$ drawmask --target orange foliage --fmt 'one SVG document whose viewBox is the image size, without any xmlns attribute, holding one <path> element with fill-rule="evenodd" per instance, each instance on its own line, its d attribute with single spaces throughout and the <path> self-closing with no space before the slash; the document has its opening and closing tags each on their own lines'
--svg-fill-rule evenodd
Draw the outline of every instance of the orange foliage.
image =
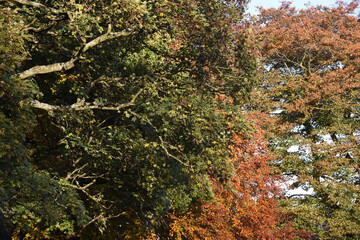
<svg viewBox="0 0 360 240">
<path fill-rule="evenodd" d="M 355 0 L 348 4 L 340 1 L 335 9 L 322 6 L 312 6 L 306 9 L 298 10 L 290 6 L 290 2 L 284 2 L 280 9 L 261 9 L 261 14 L 259 20 L 253 28 L 255 34 L 260 44 L 264 64 L 274 69 L 281 69 L 281 74 L 277 73 L 277 77 L 272 77 L 273 92 L 288 100 L 281 106 L 289 112 L 298 112 L 303 114 L 306 119 L 314 112 L 320 112 L 322 116 L 329 111 L 341 112 L 345 109 L 354 109 L 354 101 L 357 97 L 360 84 L 358 73 L 360 62 L 360 25 L 353 13 L 359 5 Z M 285 78 L 279 79 L 279 75 L 284 75 L 291 80 Z"/>
<path fill-rule="evenodd" d="M 278 142 L 281 147 L 276 149 L 279 154 L 279 170 L 298 180 L 292 188 L 314 189 L 312 196 L 303 196 L 299 198 L 294 195 L 281 203 L 288 202 L 288 212 L 294 215 L 292 222 L 300 229 L 306 229 L 313 232 L 313 236 L 319 239 L 356 239 L 359 235 L 359 197 L 358 166 L 356 161 L 360 156 L 358 135 L 360 127 L 359 123 L 360 95 L 360 21 L 354 16 L 359 4 L 358 0 L 347 3 L 338 0 L 335 7 L 313 6 L 300 10 L 291 7 L 290 2 L 284 2 L 280 8 L 263 9 L 252 29 L 260 46 L 262 72 L 258 75 L 261 85 L 253 95 L 262 97 L 261 107 L 266 106 L 272 110 L 282 110 L 279 119 L 281 124 L 285 123 L 288 129 L 285 134 L 279 134 L 272 142 Z M 292 145 L 305 149 L 295 152 L 287 151 Z M 325 140 L 326 134 L 331 140 Z"/>
<path fill-rule="evenodd" d="M 294 233 L 289 226 L 288 230 L 279 226 L 282 216 L 277 207 L 276 200 L 276 196 L 280 196 L 280 190 L 278 184 L 283 181 L 280 176 L 275 176 L 271 174 L 271 168 L 268 163 L 274 158 L 269 152 L 264 136 L 266 132 L 260 126 L 268 124 L 269 117 L 263 114 L 257 113 L 253 113 L 246 116 L 254 121 L 254 127 L 256 130 L 251 133 L 249 138 L 245 138 L 240 135 L 236 135 L 229 144 L 229 151 L 233 156 L 228 160 L 233 164 L 235 171 L 230 181 L 230 185 L 225 186 L 215 179 L 212 180 L 215 197 L 211 202 L 204 202 L 199 205 L 194 207 L 184 215 L 171 214 L 172 223 L 171 226 L 171 236 L 175 239 L 215 239 L 219 240 L 240 239 L 282 239 L 280 238 L 292 239 Z"/>
</svg>

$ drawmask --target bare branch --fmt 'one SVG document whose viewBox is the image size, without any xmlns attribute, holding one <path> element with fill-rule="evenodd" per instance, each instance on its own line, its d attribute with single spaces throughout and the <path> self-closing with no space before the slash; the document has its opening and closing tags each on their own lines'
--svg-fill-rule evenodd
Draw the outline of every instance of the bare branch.
<svg viewBox="0 0 360 240">
<path fill-rule="evenodd" d="M 40 102 L 37 100 L 32 100 L 30 101 L 30 105 L 35 108 L 42 109 L 48 111 L 66 111 L 70 110 L 75 111 L 82 111 L 96 109 L 101 110 L 118 111 L 123 108 L 129 107 L 135 105 L 136 98 L 140 95 L 143 90 L 144 89 L 142 89 L 137 92 L 129 102 L 120 104 L 116 106 L 102 106 L 95 102 L 91 103 L 87 103 L 84 99 L 80 99 L 75 103 L 71 105 L 53 105 L 45 103 Z"/>
<path fill-rule="evenodd" d="M 122 78 L 116 77 L 109 77 L 105 75 L 103 75 L 101 76 L 95 80 L 91 82 L 91 87 L 92 87 L 97 83 L 101 83 L 107 87 L 109 87 L 109 83 L 113 82 L 117 82 L 117 84 L 115 84 L 119 87 L 122 87 L 126 85 L 118 82 L 118 81 L 122 80 Z"/>
<path fill-rule="evenodd" d="M 66 62 L 52 64 L 48 65 L 36 66 L 22 72 L 14 76 L 22 79 L 23 79 L 36 75 L 40 74 L 44 74 L 54 72 L 68 70 L 74 67 L 75 66 L 75 62 L 78 60 L 79 56 L 75 57 Z"/>
<path fill-rule="evenodd" d="M 165 147 L 165 143 L 160 135 L 159 138 L 161 142 L 161 146 L 165 152 L 167 156 L 168 156 L 174 159 L 185 166 L 190 167 L 190 165 L 184 162 L 175 156 L 170 153 L 169 152 L 167 148 Z"/>
<path fill-rule="evenodd" d="M 302 193 L 297 194 L 293 194 L 285 197 L 290 199 L 291 198 L 300 198 L 305 197 L 303 198 L 308 197 L 314 197 L 314 195 L 306 193 L 301 194 Z"/>
<path fill-rule="evenodd" d="M 302 61 L 300 63 L 292 60 L 289 58 L 284 54 L 280 54 L 281 57 L 285 58 L 285 60 L 295 65 L 296 66 L 298 66 L 305 71 L 307 70 L 307 68 L 303 66 L 303 62 L 305 58 L 306 55 L 304 54 Z M 286 66 L 287 68 L 288 66 L 286 64 L 286 63 L 284 60 L 283 62 Z"/>
<path fill-rule="evenodd" d="M 163 139 L 162 136 L 158 136 L 159 139 L 161 144 L 160 145 L 165 152 L 167 156 L 177 161 L 183 165 L 191 168 L 191 165 L 188 164 L 184 162 L 177 157 L 171 154 L 166 147 L 166 143 Z M 147 119 L 146 118 L 146 122 L 157 132 L 158 132 L 157 128 Z M 135 116 L 139 117 L 139 115 L 138 114 L 133 112 L 132 110 L 127 111 Z"/>
<path fill-rule="evenodd" d="M 95 217 L 90 221 L 87 224 L 83 225 L 82 230 L 84 229 L 91 224 L 98 220 L 105 220 L 105 221 L 110 219 L 120 217 L 120 216 L 125 214 L 127 212 L 123 212 L 121 213 L 116 215 L 105 217 L 104 218 L 103 214 L 101 214 Z"/>
<path fill-rule="evenodd" d="M 69 110 L 78 111 L 82 111 L 94 109 L 105 110 L 119 111 L 120 109 L 128 107 L 134 105 L 134 103 L 133 102 L 123 103 L 125 104 L 120 104 L 116 106 L 101 106 L 95 103 L 87 103 L 83 101 L 78 101 L 77 103 L 70 105 L 65 106 L 61 105 L 62 106 L 48 104 L 46 103 L 39 102 L 38 100 L 33 100 L 31 103 L 32 106 L 36 108 L 41 109 L 48 111 L 62 111 Z"/>
<path fill-rule="evenodd" d="M 81 167 L 80 168 L 76 168 L 73 172 L 67 174 L 67 175 L 64 180 L 67 181 L 71 179 L 72 177 L 73 179 L 74 174 L 78 172 L 79 172 L 89 164 L 87 163 L 85 164 Z"/>
<path fill-rule="evenodd" d="M 22 31 L 27 31 L 40 32 L 48 30 L 55 26 L 57 24 L 54 22 L 50 23 L 49 25 L 45 25 L 37 28 L 31 27 L 26 28 Z"/>
<path fill-rule="evenodd" d="M 91 182 L 81 187 L 80 190 L 85 190 L 89 188 L 91 186 L 96 182 L 96 179 L 93 179 Z"/>
<path fill-rule="evenodd" d="M 74 67 L 75 66 L 75 62 L 78 61 L 82 54 L 86 52 L 88 50 L 105 41 L 113 39 L 119 37 L 127 36 L 133 33 L 133 29 L 129 28 L 119 32 L 108 32 L 98 37 L 84 45 L 73 58 L 66 62 L 57 63 L 46 65 L 36 66 L 22 72 L 14 76 L 23 79 L 36 75 L 68 70 Z M 25 0 L 20 0 L 23 1 Z"/>
</svg>

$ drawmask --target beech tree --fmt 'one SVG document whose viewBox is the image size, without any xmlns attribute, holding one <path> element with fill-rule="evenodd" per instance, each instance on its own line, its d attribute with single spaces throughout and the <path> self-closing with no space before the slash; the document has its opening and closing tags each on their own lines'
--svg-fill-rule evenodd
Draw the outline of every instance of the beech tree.
<svg viewBox="0 0 360 240">
<path fill-rule="evenodd" d="M 294 239 L 308 236 L 307 232 L 295 230 L 287 218 L 286 214 L 283 214 L 277 205 L 277 200 L 281 195 L 280 185 L 284 184 L 284 180 L 281 176 L 273 174 L 271 169 L 270 164 L 274 159 L 268 148 L 266 138 L 267 130 L 273 123 L 273 119 L 265 114 L 257 112 L 246 113 L 246 118 L 254 123 L 254 128 L 251 134 L 247 134 L 245 138 L 240 132 L 229 141 L 228 147 L 233 156 L 228 160 L 234 167 L 235 171 L 227 186 L 225 186 L 215 179 L 212 180 L 215 195 L 214 200 L 195 206 L 189 211 L 183 214 L 179 213 L 170 215 L 170 235 L 177 239 L 285 239 Z"/>
<path fill-rule="evenodd" d="M 247 128 L 237 105 L 217 100 L 219 94 L 230 96 L 240 104 L 254 84 L 251 80 L 255 63 L 246 46 L 246 35 L 237 30 L 246 2 L 245 0 L 223 1 L 174 1 L 170 0 L 150 1 L 117 0 L 107 1 L 50 1 L 8 0 L 0 2 L 1 66 L 0 92 L 1 104 L 1 168 L 0 174 L 1 210 L 0 221 L 7 234 L 20 238 L 63 238 L 80 237 L 84 239 L 117 238 L 137 239 L 154 233 L 163 226 L 162 216 L 174 209 L 185 209 L 199 202 L 214 197 L 210 178 L 228 182 L 234 170 L 228 160 L 227 139 L 240 129 Z"/>
<path fill-rule="evenodd" d="M 253 30 L 259 42 L 261 61 L 264 67 L 258 71 L 261 84 L 254 94 L 261 97 L 260 101 L 262 110 L 277 111 L 280 118 L 279 125 L 284 131 L 279 131 L 277 137 L 272 140 L 273 147 L 278 153 L 278 161 L 274 162 L 281 173 L 290 177 L 294 181 L 292 188 L 302 188 L 309 193 L 288 196 L 282 203 L 293 217 L 294 225 L 301 229 L 310 231 L 320 239 L 357 239 L 360 233 L 359 176 L 359 140 L 360 78 L 359 74 L 360 64 L 360 25 L 353 13 L 359 5 L 354 1 L 348 4 L 339 1 L 335 7 L 312 6 L 302 10 L 294 9 L 287 1 L 278 9 L 262 9 L 259 18 L 255 23 Z"/>
</svg>

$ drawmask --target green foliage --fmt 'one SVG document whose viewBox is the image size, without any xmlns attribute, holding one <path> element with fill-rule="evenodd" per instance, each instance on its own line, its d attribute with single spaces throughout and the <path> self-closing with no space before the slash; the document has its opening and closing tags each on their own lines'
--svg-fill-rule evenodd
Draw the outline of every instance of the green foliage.
<svg viewBox="0 0 360 240">
<path fill-rule="evenodd" d="M 248 129 L 241 117 L 240 107 L 222 99 L 230 97 L 238 103 L 245 100 L 254 83 L 252 78 L 255 61 L 247 51 L 246 37 L 240 30 L 245 1 L 113 1 L 108 2 L 96 1 L 39 1 L 40 5 L 11 1 L 1 2 L 1 20 L 11 22 L 0 29 L 1 34 L 12 40 L 12 44 L 1 42 L 0 50 L 11 52 L 4 67 L 14 63 L 3 75 L 1 95 L 7 102 L 2 107 L 1 123 L 6 132 L 2 133 L 3 142 L 0 154 L 4 159 L 1 169 L 1 190 L 4 194 L 2 221 L 10 226 L 8 231 L 18 235 L 25 234 L 33 238 L 76 236 L 87 239 L 102 238 L 139 238 L 164 227 L 163 215 L 176 209 L 185 211 L 192 205 L 214 197 L 209 178 L 225 182 L 229 180 L 233 172 L 232 166 L 228 161 L 227 141 L 233 134 Z M 63 63 L 62 68 L 49 69 L 57 63 Z"/>
<path fill-rule="evenodd" d="M 30 237 L 35 237 L 42 238 L 60 229 L 56 224 L 59 223 L 63 224 L 67 223 L 68 228 L 61 229 L 68 233 L 74 233 L 74 226 L 80 226 L 88 220 L 85 209 L 76 192 L 62 185 L 51 177 L 50 174 L 44 171 L 37 171 L 30 159 L 31 151 L 30 146 L 27 141 L 27 137 L 31 132 L 36 124 L 35 116 L 26 103 L 26 99 L 37 92 L 33 85 L 27 81 L 20 81 L 10 76 L 13 72 L 14 68 L 22 58 L 21 53 L 23 49 L 15 39 L 19 37 L 15 28 L 13 32 L 8 29 L 5 29 L 12 24 L 2 25 L 3 29 L 2 33 L 9 33 L 8 38 L 2 38 L 6 43 L 6 47 L 2 48 L 2 53 L 9 58 L 6 65 L 1 65 L 0 88 L 1 109 L 0 116 L 0 203 L 0 219 L 3 230 L 10 232 L 19 230 L 28 232 Z M 33 230 L 40 227 L 48 232 L 40 233 Z M 3 11 L 0 17 L 9 17 Z M 10 22 L 15 20 L 11 18 Z"/>
</svg>

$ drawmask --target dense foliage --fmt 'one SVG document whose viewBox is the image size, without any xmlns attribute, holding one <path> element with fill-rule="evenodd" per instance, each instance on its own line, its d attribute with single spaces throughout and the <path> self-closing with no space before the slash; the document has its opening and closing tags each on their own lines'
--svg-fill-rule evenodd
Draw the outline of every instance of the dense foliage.
<svg viewBox="0 0 360 240">
<path fill-rule="evenodd" d="M 353 15 L 357 5 L 355 1 L 348 4 L 340 2 L 333 8 L 317 6 L 298 11 L 285 1 L 279 9 L 261 9 L 261 14 L 250 21 L 242 18 L 248 0 L 113 0 L 109 1 L 41 0 L 4 0 L 0 5 L 0 238 L 27 239 L 334 239 L 358 239 L 360 234 L 359 176 L 360 24 Z M 286 186 L 289 182 L 292 188 L 311 190 L 305 194 L 288 194 Z"/>
<path fill-rule="evenodd" d="M 235 171 L 233 175 L 229 181 L 229 185 L 225 186 L 213 179 L 213 187 L 215 192 L 215 196 L 213 201 L 203 203 L 195 207 L 180 217 L 172 214 L 171 235 L 177 239 L 222 239 L 226 240 L 235 239 L 294 239 L 299 236 L 308 236 L 303 232 L 295 230 L 287 219 L 287 215 L 282 213 L 278 208 L 276 201 L 281 195 L 280 184 L 285 184 L 282 177 L 278 175 L 272 174 L 270 163 L 275 158 L 269 151 L 266 139 L 266 128 L 273 125 L 273 120 L 265 114 L 257 112 L 248 112 L 245 117 L 253 122 L 254 130 L 249 138 L 244 138 L 239 135 L 235 135 L 229 142 L 229 151 L 233 156 L 228 160 L 233 164 Z"/>
<path fill-rule="evenodd" d="M 1 168 L 1 220 L 7 232 L 19 237 L 42 238 L 50 237 L 115 238 L 140 238 L 163 227 L 162 216 L 176 208 L 183 211 L 198 202 L 214 198 L 210 179 L 215 178 L 225 183 L 232 176 L 233 168 L 228 161 L 227 140 L 239 129 L 246 130 L 238 106 L 219 100 L 220 93 L 242 102 L 254 83 L 250 81 L 255 62 L 246 49 L 246 36 L 238 29 L 246 1 L 83 1 L 40 1 L 16 0 L 1 2 L 1 57 L 5 60 L 1 70 L 2 131 Z"/>
<path fill-rule="evenodd" d="M 360 97 L 360 25 L 353 13 L 358 5 L 354 0 L 349 5 L 339 1 L 337 7 L 332 8 L 319 6 L 300 10 L 291 7 L 289 3 L 285 3 L 278 9 L 262 9 L 258 20 L 253 27 L 259 43 L 261 59 L 264 69 L 258 72 L 262 85 L 258 88 L 262 96 L 262 108 L 281 111 L 279 124 L 285 129 L 273 139 L 273 146 L 278 153 L 279 160 L 276 164 L 281 172 L 293 180 L 293 188 L 299 187 L 309 191 L 303 195 L 299 194 L 291 195 L 283 203 L 293 217 L 294 224 L 300 229 L 306 229 L 321 239 L 355 239 L 359 238 L 360 210 L 359 159 Z"/>
</svg>

